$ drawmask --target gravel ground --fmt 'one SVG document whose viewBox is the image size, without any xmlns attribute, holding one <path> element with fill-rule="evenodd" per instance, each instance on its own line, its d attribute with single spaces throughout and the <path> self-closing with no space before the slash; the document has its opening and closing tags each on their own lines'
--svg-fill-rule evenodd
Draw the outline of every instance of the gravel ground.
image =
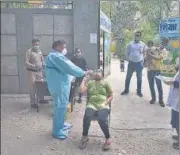
<svg viewBox="0 0 180 155">
<path fill-rule="evenodd" d="M 102 133 L 97 122 L 92 122 L 89 134 L 90 140 L 85 150 L 79 150 L 78 147 L 82 129 L 82 119 L 84 112 L 84 104 L 76 104 L 75 108 L 73 113 L 69 114 L 68 121 L 74 125 L 67 139 L 63 141 L 52 138 L 51 134 L 52 124 L 52 106 L 49 104 L 45 105 L 41 105 L 39 114 L 34 110 L 29 108 L 29 100 L 27 95 L 1 95 L 1 146 L 1 154 L 4 155 L 68 155 L 74 154 L 75 155 L 105 155 L 103 154 L 112 155 L 178 155 L 178 151 L 172 148 L 172 144 L 173 140 L 171 138 L 172 130 L 169 124 L 170 120 L 170 109 L 166 108 L 162 108 L 157 104 L 151 106 L 148 102 L 150 98 L 148 85 L 146 76 L 146 72 L 144 69 L 143 78 L 143 87 L 144 97 L 142 98 L 137 97 L 135 93 L 136 85 L 135 77 L 133 77 L 131 87 L 132 88 L 131 93 L 127 96 L 120 96 L 120 92 L 123 90 L 124 86 L 125 73 L 119 73 L 119 65 L 117 61 L 113 61 L 112 66 L 112 74 L 108 79 L 112 84 L 114 92 L 114 100 L 112 104 L 111 124 L 110 128 L 112 140 L 112 149 L 106 153 L 101 150 L 104 139 Z M 168 87 L 164 85 L 165 97 L 167 97 Z"/>
</svg>

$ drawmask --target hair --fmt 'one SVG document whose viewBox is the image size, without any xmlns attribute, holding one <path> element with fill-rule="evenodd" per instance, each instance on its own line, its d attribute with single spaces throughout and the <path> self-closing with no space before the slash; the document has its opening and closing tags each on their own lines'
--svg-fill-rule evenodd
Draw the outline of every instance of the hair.
<svg viewBox="0 0 180 155">
<path fill-rule="evenodd" d="M 34 43 L 40 42 L 40 40 L 38 39 L 33 39 L 32 41 L 32 45 Z"/>
<path fill-rule="evenodd" d="M 54 41 L 52 45 L 52 49 L 56 49 L 57 46 L 61 46 L 67 43 L 63 40 L 57 40 L 59 41 Z"/>
<path fill-rule="evenodd" d="M 151 40 L 149 40 L 147 44 L 155 45 L 153 44 L 155 43 Z"/>
<path fill-rule="evenodd" d="M 78 51 L 81 51 L 82 54 L 82 50 L 78 47 L 76 48 L 75 49 L 75 53 L 78 53 Z"/>
<path fill-rule="evenodd" d="M 140 31 L 136 31 L 135 34 L 139 33 L 140 35 L 141 36 L 142 36 L 142 32 Z"/>
</svg>

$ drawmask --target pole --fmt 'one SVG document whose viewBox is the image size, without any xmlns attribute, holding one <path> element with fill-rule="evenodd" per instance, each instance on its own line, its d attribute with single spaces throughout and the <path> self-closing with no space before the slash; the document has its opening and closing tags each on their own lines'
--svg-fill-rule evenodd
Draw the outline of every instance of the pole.
<svg viewBox="0 0 180 155">
<path fill-rule="evenodd" d="M 164 19 L 163 18 L 163 0 L 160 0 L 160 20 Z"/>
<path fill-rule="evenodd" d="M 110 10 L 110 19 L 111 21 L 112 14 L 111 10 L 112 12 L 112 3 L 111 1 Z"/>
</svg>

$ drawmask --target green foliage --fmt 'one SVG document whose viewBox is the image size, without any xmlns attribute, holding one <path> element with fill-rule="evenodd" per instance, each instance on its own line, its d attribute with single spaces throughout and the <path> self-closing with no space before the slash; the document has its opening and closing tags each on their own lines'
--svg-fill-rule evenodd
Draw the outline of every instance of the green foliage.
<svg viewBox="0 0 180 155">
<path fill-rule="evenodd" d="M 154 40 L 156 37 L 158 33 L 159 25 L 160 20 L 164 17 L 168 17 L 171 12 L 173 12 L 173 9 L 175 5 L 173 7 L 170 0 L 142 0 L 138 1 L 132 1 L 124 2 L 126 1 L 116 2 L 101 2 L 101 7 L 102 11 L 110 17 L 111 14 L 112 28 L 112 33 L 113 37 L 122 38 L 123 38 L 123 42 L 118 40 L 117 39 L 116 52 L 120 57 L 126 53 L 126 47 L 129 42 L 133 40 L 134 31 L 137 30 L 141 30 L 142 32 L 142 40 L 146 43 L 150 40 Z"/>
<path fill-rule="evenodd" d="M 145 21 L 146 22 L 144 22 L 141 24 L 140 29 L 142 33 L 142 42 L 143 40 L 146 44 L 149 40 L 153 40 L 158 33 L 156 26 L 154 23 Z"/>
</svg>

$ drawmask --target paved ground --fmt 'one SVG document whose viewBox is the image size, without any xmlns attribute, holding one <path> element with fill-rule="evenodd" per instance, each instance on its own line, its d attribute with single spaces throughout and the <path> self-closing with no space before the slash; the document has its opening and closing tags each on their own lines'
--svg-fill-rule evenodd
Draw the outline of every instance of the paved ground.
<svg viewBox="0 0 180 155">
<path fill-rule="evenodd" d="M 119 73 L 119 65 L 117 61 L 113 61 L 112 68 L 112 74 L 108 79 L 112 84 L 114 91 L 114 98 L 112 109 L 111 127 L 112 145 L 112 150 L 108 152 L 104 152 L 101 150 L 102 144 L 104 139 L 97 122 L 92 122 L 90 133 L 90 141 L 86 149 L 82 151 L 78 149 L 78 145 L 82 130 L 82 119 L 84 111 L 84 105 L 77 104 L 73 113 L 69 115 L 69 122 L 73 123 L 74 127 L 73 127 L 68 139 L 64 141 L 56 140 L 51 137 L 52 113 L 51 105 L 42 105 L 39 113 L 28 108 L 29 107 L 27 95 L 5 95 L 1 96 L 1 143 L 2 141 L 1 150 L 2 155 L 72 155 L 70 154 L 79 155 L 103 155 L 101 154 L 113 155 L 178 155 L 178 152 L 172 148 L 172 140 L 171 138 L 172 130 L 169 124 L 170 120 L 170 110 L 167 108 L 162 108 L 157 104 L 151 106 L 148 102 L 150 98 L 149 94 L 149 90 L 146 77 L 146 72 L 144 69 L 143 82 L 143 87 L 144 97 L 140 98 L 136 96 L 136 78 L 133 76 L 131 87 L 131 93 L 127 96 L 120 96 L 120 92 L 123 90 L 124 86 L 125 73 Z M 168 87 L 164 86 L 165 95 L 167 98 Z"/>
</svg>

